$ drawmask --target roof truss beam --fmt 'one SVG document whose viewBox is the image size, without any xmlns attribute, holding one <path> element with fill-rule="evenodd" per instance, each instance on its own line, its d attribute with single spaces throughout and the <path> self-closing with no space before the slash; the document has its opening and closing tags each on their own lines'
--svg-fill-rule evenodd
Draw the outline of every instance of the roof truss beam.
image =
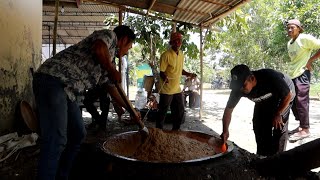
<svg viewBox="0 0 320 180">
<path fill-rule="evenodd" d="M 154 5 L 156 1 L 157 0 L 152 0 L 152 2 L 147 11 L 147 16 Z"/>
<path fill-rule="evenodd" d="M 109 15 L 110 14 L 115 14 L 117 13 L 109 12 L 64 12 L 64 13 L 59 15 L 59 17 L 62 16 L 99 16 L 104 17 Z M 43 16 L 55 16 L 54 11 L 43 11 Z"/>
<path fill-rule="evenodd" d="M 75 27 L 73 26 L 67 27 L 69 26 L 62 26 L 64 27 L 59 26 L 58 28 L 57 26 L 57 30 L 101 30 L 101 27 L 93 27 L 83 26 L 79 26 Z M 42 26 L 42 29 L 45 30 L 52 30 L 52 26 Z"/>
<path fill-rule="evenodd" d="M 82 21 L 58 21 L 57 24 L 58 22 L 57 26 L 62 26 L 60 27 L 69 26 L 81 26 L 86 27 L 84 26 L 97 27 L 102 27 L 106 26 L 106 24 L 100 21 L 86 21 L 88 22 Z M 53 27 L 54 25 L 54 21 L 43 21 L 42 24 L 42 26 L 49 26 Z"/>
<path fill-rule="evenodd" d="M 88 36 L 78 36 L 64 35 L 58 35 L 59 38 L 67 39 L 71 39 L 78 38 L 82 39 Z M 42 38 L 45 39 L 50 39 L 48 38 L 53 36 L 52 35 L 42 35 Z"/>
</svg>

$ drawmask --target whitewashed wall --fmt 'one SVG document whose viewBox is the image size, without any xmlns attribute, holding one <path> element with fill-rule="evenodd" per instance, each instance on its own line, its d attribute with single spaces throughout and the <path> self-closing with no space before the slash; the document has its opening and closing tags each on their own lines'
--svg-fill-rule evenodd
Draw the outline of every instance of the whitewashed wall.
<svg viewBox="0 0 320 180">
<path fill-rule="evenodd" d="M 14 125 L 17 118 L 16 115 L 16 106 L 23 98 L 33 104 L 32 88 L 31 83 L 32 77 L 30 68 L 37 69 L 41 60 L 41 52 L 42 8 L 42 0 L 2 0 L 0 3 L 0 78 L 0 134 L 12 131 L 14 131 Z"/>
</svg>

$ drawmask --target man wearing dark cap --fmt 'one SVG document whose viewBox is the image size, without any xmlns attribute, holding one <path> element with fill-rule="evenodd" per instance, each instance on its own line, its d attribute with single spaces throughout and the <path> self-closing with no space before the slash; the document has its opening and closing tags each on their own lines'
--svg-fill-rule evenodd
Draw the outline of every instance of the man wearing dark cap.
<svg viewBox="0 0 320 180">
<path fill-rule="evenodd" d="M 184 60 L 184 56 L 180 48 L 182 44 L 182 36 L 180 32 L 175 32 L 171 34 L 169 43 L 172 47 L 166 51 L 161 55 L 160 60 L 160 92 L 159 111 L 159 116 L 156 122 L 156 128 L 163 129 L 164 122 L 167 111 L 170 105 L 171 112 L 173 119 L 173 125 L 172 130 L 179 130 L 182 120 L 183 122 L 184 110 L 184 101 L 180 86 L 180 81 L 182 74 L 191 77 L 196 77 L 196 75 L 192 73 L 186 72 L 183 68 Z"/>
<path fill-rule="evenodd" d="M 233 110 L 241 98 L 242 97 L 246 97 L 256 103 L 255 104 L 253 118 L 253 128 L 255 135 L 257 146 L 257 155 L 269 156 L 285 150 L 288 133 L 287 129 L 288 127 L 288 121 L 290 110 L 295 94 L 294 86 L 292 80 L 287 75 L 271 69 L 262 69 L 255 71 L 251 71 L 248 66 L 242 64 L 234 67 L 231 71 L 231 80 L 230 87 L 232 90 L 223 115 L 223 131 L 221 135 L 223 142 L 226 142 L 229 137 L 229 123 L 230 125 Z"/>
<path fill-rule="evenodd" d="M 291 132 L 290 140 L 295 141 L 309 136 L 310 132 L 309 131 L 309 96 L 310 82 L 311 76 L 310 72 L 312 69 L 312 63 L 320 57 L 320 40 L 310 35 L 302 33 L 304 30 L 299 20 L 295 19 L 287 21 L 287 32 L 289 37 L 291 38 L 287 45 L 289 56 L 291 60 L 289 64 L 289 68 L 288 75 L 290 76 L 294 83 L 297 96 L 295 98 L 292 108 L 296 120 L 300 121 L 300 125 L 296 129 Z M 317 50 L 317 52 L 311 57 L 312 50 Z"/>
</svg>

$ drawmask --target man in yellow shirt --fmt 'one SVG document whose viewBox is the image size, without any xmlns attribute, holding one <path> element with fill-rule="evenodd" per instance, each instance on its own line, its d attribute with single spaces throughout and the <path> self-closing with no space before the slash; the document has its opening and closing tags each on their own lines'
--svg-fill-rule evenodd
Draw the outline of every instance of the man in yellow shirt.
<svg viewBox="0 0 320 180">
<path fill-rule="evenodd" d="M 292 79 L 295 85 L 296 95 L 292 108 L 293 113 L 296 119 L 300 121 L 299 127 L 292 131 L 291 135 L 289 140 L 294 141 L 310 136 L 309 127 L 309 94 L 311 74 L 312 67 L 311 66 L 314 61 L 320 57 L 320 40 L 308 34 L 303 34 L 303 29 L 300 21 L 296 19 L 288 20 L 287 27 L 287 32 L 289 37 L 291 38 L 287 45 L 288 51 L 291 61 L 289 65 L 289 70 L 288 74 Z M 312 50 L 317 50 L 317 52 L 311 57 Z"/>
<path fill-rule="evenodd" d="M 161 90 L 160 88 L 159 116 L 156 122 L 156 127 L 163 130 L 163 126 L 166 114 L 170 105 L 171 112 L 173 119 L 173 125 L 172 130 L 179 130 L 184 114 L 184 106 L 183 97 L 180 86 L 180 81 L 182 74 L 191 77 L 195 77 L 196 75 L 192 73 L 186 72 L 183 68 L 184 56 L 180 48 L 182 44 L 182 36 L 179 32 L 175 32 L 171 34 L 169 43 L 172 47 L 166 51 L 161 55 L 160 60 L 160 82 Z"/>
</svg>

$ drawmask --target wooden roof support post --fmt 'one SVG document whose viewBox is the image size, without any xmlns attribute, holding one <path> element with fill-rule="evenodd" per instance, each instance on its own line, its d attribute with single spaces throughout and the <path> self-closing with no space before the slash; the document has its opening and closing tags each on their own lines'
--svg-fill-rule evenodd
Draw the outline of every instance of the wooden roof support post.
<svg viewBox="0 0 320 180">
<path fill-rule="evenodd" d="M 57 32 L 57 28 L 58 16 L 59 4 L 59 0 L 55 0 L 55 14 L 54 23 L 53 38 L 53 55 L 52 53 L 53 57 L 56 53 L 56 46 Z"/>
<path fill-rule="evenodd" d="M 50 57 L 51 51 L 50 52 L 51 41 L 50 30 L 50 26 L 48 26 L 49 36 L 49 49 L 48 47 L 49 53 L 48 52 L 49 56 L 48 56 L 50 59 L 51 55 Z"/>
<path fill-rule="evenodd" d="M 157 0 L 153 0 L 147 11 L 146 16 L 150 15 L 149 14 L 149 13 L 154 5 L 156 1 Z"/>
<path fill-rule="evenodd" d="M 123 10 L 121 8 L 119 11 L 119 25 L 122 25 L 123 15 Z"/>
<path fill-rule="evenodd" d="M 199 120 L 202 118 L 203 102 L 202 104 L 203 92 L 203 40 L 202 31 L 203 29 L 201 24 L 200 27 L 200 103 Z"/>
<path fill-rule="evenodd" d="M 173 22 L 172 25 L 172 33 L 176 32 L 176 22 Z M 169 37 L 170 37 L 170 36 L 169 35 Z"/>
<path fill-rule="evenodd" d="M 123 17 L 123 15 L 122 17 L 123 12 L 121 8 L 119 11 L 119 25 L 122 25 L 122 21 Z M 119 64 L 118 65 L 119 71 L 121 74 L 122 64 L 122 57 L 119 57 Z"/>
</svg>

